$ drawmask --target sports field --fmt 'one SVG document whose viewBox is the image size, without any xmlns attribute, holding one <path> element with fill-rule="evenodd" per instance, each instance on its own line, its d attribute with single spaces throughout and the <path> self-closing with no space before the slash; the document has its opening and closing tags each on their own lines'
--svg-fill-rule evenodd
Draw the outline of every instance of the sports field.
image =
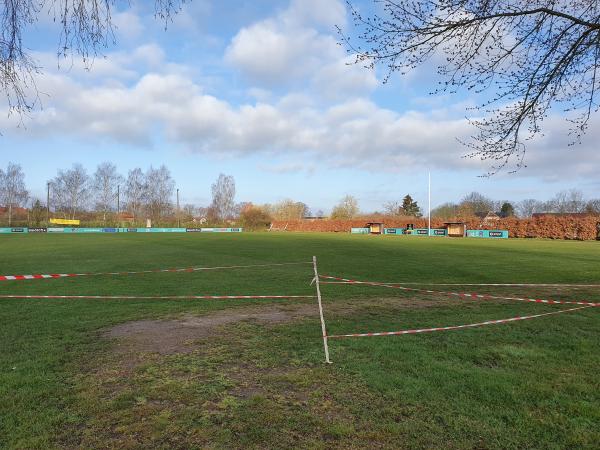
<svg viewBox="0 0 600 450">
<path fill-rule="evenodd" d="M 0 299 L 0 448 L 376 448 L 598 448 L 600 437 L 600 308 L 592 307 L 532 319 L 466 329 L 397 336 L 330 339 L 331 364 L 325 364 L 316 298 L 264 299 L 140 299 L 155 296 L 248 295 L 315 295 L 311 257 L 316 254 L 321 275 L 389 283 L 418 288 L 511 297 L 600 302 L 599 287 L 505 286 L 420 286 L 412 283 L 509 283 L 600 284 L 600 242 L 517 240 L 491 240 L 321 234 L 250 233 L 237 235 L 192 234 L 54 235 L 0 236 L 0 275 L 152 271 L 156 269 L 243 266 L 290 262 L 306 263 L 294 265 L 0 281 L 0 295 L 62 295 L 135 296 L 128 299 Z M 541 314 L 577 307 L 571 304 L 552 304 L 447 295 L 369 285 L 321 284 L 324 312 L 329 335 L 442 327 Z"/>
</svg>

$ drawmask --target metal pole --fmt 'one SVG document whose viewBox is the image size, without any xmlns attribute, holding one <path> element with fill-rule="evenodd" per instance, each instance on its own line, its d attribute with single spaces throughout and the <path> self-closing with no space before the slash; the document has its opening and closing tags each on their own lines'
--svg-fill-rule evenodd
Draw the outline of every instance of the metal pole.
<svg viewBox="0 0 600 450">
<path fill-rule="evenodd" d="M 429 171 L 428 176 L 428 236 L 431 236 L 431 174 Z"/>
<path fill-rule="evenodd" d="M 47 182 L 47 225 L 49 224 L 50 206 L 50 182 Z"/>
<path fill-rule="evenodd" d="M 179 195 L 179 188 L 177 188 L 177 226 L 179 229 L 180 225 L 180 212 Z"/>
<path fill-rule="evenodd" d="M 120 219 L 120 185 L 117 185 L 117 214 L 116 219 L 117 227 L 119 227 L 122 225 Z M 117 231 L 121 231 L 119 230 L 117 229 Z"/>
<path fill-rule="evenodd" d="M 326 363 L 331 363 L 329 357 L 328 340 L 325 322 L 323 312 L 321 296 L 318 271 L 317 266 L 317 261 L 316 256 L 313 256 L 313 265 L 315 278 L 314 279 L 316 287 L 317 296 L 320 316 L 322 331 L 325 356 Z"/>
</svg>

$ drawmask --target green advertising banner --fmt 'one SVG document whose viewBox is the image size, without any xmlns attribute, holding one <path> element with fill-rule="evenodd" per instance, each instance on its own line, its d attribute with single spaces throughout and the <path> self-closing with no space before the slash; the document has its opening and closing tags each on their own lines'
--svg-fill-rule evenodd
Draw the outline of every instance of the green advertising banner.
<svg viewBox="0 0 600 450">
<path fill-rule="evenodd" d="M 385 228 L 384 230 L 384 234 L 389 235 L 401 235 L 404 233 L 405 229 L 406 228 Z"/>
<path fill-rule="evenodd" d="M 91 233 L 178 233 L 200 232 L 221 233 L 239 233 L 243 232 L 243 228 L 118 228 L 114 227 L 100 228 L 57 227 L 40 228 L 14 227 L 10 228 L 0 228 L 0 234 L 21 234 L 30 232 L 41 233 L 57 233 L 68 234 Z"/>
<path fill-rule="evenodd" d="M 370 228 L 351 228 L 351 233 L 354 234 L 369 234 L 370 232 Z"/>
<path fill-rule="evenodd" d="M 12 227 L 10 228 L 0 228 L 0 233 L 5 234 L 19 234 L 28 233 L 28 229 L 27 228 L 19 227 Z"/>
<path fill-rule="evenodd" d="M 467 230 L 467 237 L 476 238 L 488 238 L 505 239 L 509 237 L 509 232 L 506 230 Z"/>
</svg>

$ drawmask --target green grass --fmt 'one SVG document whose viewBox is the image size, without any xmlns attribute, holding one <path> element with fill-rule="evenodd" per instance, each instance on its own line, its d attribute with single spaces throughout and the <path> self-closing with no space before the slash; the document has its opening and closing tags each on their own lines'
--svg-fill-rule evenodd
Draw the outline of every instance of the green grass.
<svg viewBox="0 0 600 450">
<path fill-rule="evenodd" d="M 0 300 L 0 448 L 332 448 L 597 448 L 600 441 L 600 311 L 594 308 L 522 322 L 425 335 L 331 340 L 332 365 L 324 365 L 317 309 L 314 300 L 156 301 L 130 300 Z M 232 235 L 51 235 L 1 236 L 0 274 L 141 270 L 171 267 L 236 265 L 308 260 L 317 254 L 321 273 L 368 280 L 426 282 L 600 283 L 600 243 L 529 240 L 486 240 L 328 234 L 256 234 Z M 329 334 L 452 325 L 552 311 L 567 307 L 509 302 L 476 302 L 362 286 L 322 285 Z M 311 265 L 238 270 L 0 282 L 0 294 L 184 295 L 189 294 L 313 294 Z M 196 337 L 187 351 L 162 354 L 128 346 L 121 352 L 121 340 L 103 337 L 110 327 L 133 320 L 168 319 L 278 307 L 300 303 L 315 306 L 314 312 L 296 320 L 268 323 L 245 319 L 214 327 L 210 335 Z M 552 292 L 546 289 L 543 294 L 555 298 L 600 300 L 600 293 L 589 290 Z M 487 292 L 540 295 L 532 290 L 487 288 Z"/>
</svg>

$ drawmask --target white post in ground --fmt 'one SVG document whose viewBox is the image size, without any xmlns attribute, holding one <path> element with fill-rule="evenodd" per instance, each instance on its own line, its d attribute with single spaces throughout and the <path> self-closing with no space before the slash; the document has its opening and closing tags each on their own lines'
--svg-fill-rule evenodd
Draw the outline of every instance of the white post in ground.
<svg viewBox="0 0 600 450">
<path fill-rule="evenodd" d="M 431 174 L 432 173 L 428 172 L 428 236 L 431 236 Z"/>
<path fill-rule="evenodd" d="M 325 322 L 323 312 L 321 296 L 319 280 L 319 276 L 317 266 L 317 261 L 316 256 L 313 256 L 313 262 L 314 274 L 315 276 L 314 280 L 316 287 L 317 296 L 320 316 L 322 330 L 323 340 L 325 355 L 325 359 L 327 363 L 331 363 L 329 357 L 328 340 Z"/>
</svg>

